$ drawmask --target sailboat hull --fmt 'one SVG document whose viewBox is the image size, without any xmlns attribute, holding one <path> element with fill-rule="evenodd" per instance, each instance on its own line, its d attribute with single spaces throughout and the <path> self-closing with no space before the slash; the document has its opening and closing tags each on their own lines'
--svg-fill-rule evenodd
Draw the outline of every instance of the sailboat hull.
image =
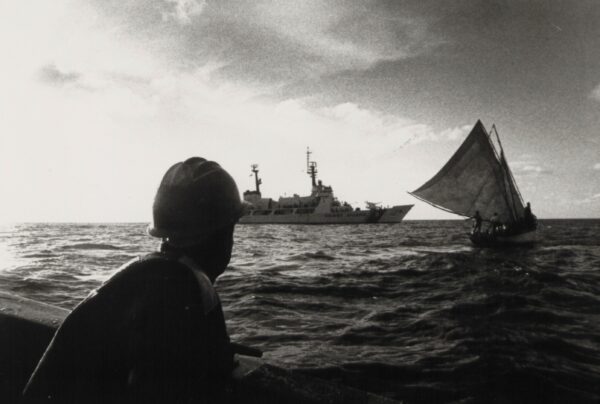
<svg viewBox="0 0 600 404">
<path fill-rule="evenodd" d="M 512 235 L 491 235 L 483 233 L 479 234 L 469 234 L 472 243 L 478 246 L 492 246 L 515 245 L 530 245 L 535 244 L 538 240 L 537 229 L 528 231 Z"/>
</svg>

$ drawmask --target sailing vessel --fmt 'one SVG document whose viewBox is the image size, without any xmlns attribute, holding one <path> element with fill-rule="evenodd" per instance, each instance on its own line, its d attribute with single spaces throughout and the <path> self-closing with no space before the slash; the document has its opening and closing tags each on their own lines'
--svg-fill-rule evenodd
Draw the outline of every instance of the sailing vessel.
<svg viewBox="0 0 600 404">
<path fill-rule="evenodd" d="M 385 208 L 376 203 L 367 202 L 367 209 L 353 208 L 348 202 L 341 202 L 334 196 L 332 187 L 324 185 L 321 180 L 317 180 L 317 163 L 310 160 L 311 151 L 307 149 L 307 171 L 311 179 L 312 188 L 310 195 L 306 196 L 295 194 L 291 197 L 281 197 L 277 200 L 270 198 L 263 198 L 259 188 L 262 182 L 258 175 L 258 165 L 254 164 L 251 167 L 255 182 L 255 190 L 246 190 L 243 195 L 247 208 L 245 213 L 239 220 L 239 224 L 351 224 L 374 223 L 400 223 L 413 205 L 399 205 Z"/>
<path fill-rule="evenodd" d="M 488 222 L 487 231 L 482 231 L 478 225 L 469 235 L 475 245 L 528 244 L 536 241 L 537 219 L 531 212 L 529 203 L 525 206 L 512 173 L 508 165 L 496 128 L 492 125 L 492 130 L 489 134 L 479 119 L 468 136 L 456 152 L 437 174 L 419 188 L 410 194 L 440 209 L 463 216 L 474 218 L 479 216 L 481 221 Z M 499 152 L 492 142 L 492 131 L 496 136 L 499 147 Z"/>
</svg>

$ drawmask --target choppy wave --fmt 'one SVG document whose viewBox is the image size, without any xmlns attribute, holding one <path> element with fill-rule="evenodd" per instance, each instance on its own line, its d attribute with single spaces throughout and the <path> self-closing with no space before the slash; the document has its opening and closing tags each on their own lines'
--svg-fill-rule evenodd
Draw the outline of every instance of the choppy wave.
<svg viewBox="0 0 600 404">
<path fill-rule="evenodd" d="M 216 285 L 222 299 L 232 339 L 263 349 L 267 361 L 411 403 L 468 402 L 600 402 L 600 221 L 543 221 L 541 243 L 533 248 L 481 249 L 470 246 L 465 236 L 466 222 L 408 222 L 392 226 L 238 226 L 232 264 Z M 156 242 L 145 236 L 145 224 L 133 224 L 27 224 L 0 231 L 0 280 L 6 290 L 70 309 L 93 288 L 112 275 L 119 266 L 135 256 L 156 249 Z"/>
<path fill-rule="evenodd" d="M 96 243 L 77 243 L 75 244 L 62 246 L 61 249 L 66 250 L 118 250 L 122 248 L 110 244 Z"/>
</svg>

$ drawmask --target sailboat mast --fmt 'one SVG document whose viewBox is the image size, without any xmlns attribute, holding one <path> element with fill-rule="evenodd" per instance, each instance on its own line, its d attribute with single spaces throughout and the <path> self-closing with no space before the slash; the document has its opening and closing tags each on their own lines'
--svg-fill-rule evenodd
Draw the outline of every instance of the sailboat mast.
<svg viewBox="0 0 600 404">
<path fill-rule="evenodd" d="M 485 128 L 486 138 L 496 158 L 501 170 L 501 178 L 499 178 L 501 184 L 502 192 L 502 196 L 505 202 L 511 216 L 514 221 L 515 219 L 515 215 L 514 208 L 510 201 L 512 201 L 514 205 L 514 200 L 508 196 L 510 189 L 507 190 L 507 184 L 509 188 L 510 186 L 506 180 L 507 178 L 503 163 L 503 154 L 502 145 L 500 141 L 494 124 L 488 133 Z M 500 149 L 500 154 L 499 156 L 498 151 L 493 142 L 492 137 L 492 131 L 495 132 L 498 142 Z"/>
<path fill-rule="evenodd" d="M 520 199 L 522 204 L 522 198 L 511 171 L 507 163 L 503 147 L 497 129 L 493 123 L 491 130 L 495 133 L 498 143 L 500 147 L 500 163 L 506 177 L 509 189 L 504 191 L 509 194 L 512 204 L 510 205 L 511 209 L 511 213 L 513 217 L 513 220 L 518 221 L 516 209 L 515 196 L 513 192 L 512 193 L 510 187 L 511 183 L 517 194 L 518 198 Z"/>
</svg>

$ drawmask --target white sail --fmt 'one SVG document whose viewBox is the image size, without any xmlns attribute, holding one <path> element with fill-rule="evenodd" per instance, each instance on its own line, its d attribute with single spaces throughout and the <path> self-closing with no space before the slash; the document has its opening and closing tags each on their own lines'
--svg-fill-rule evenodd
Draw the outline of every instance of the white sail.
<svg viewBox="0 0 600 404">
<path fill-rule="evenodd" d="M 500 221 L 508 223 L 517 221 L 523 214 L 523 204 L 502 152 L 499 156 L 491 142 L 489 136 L 482 123 L 478 121 L 464 142 L 441 170 L 432 178 L 411 194 L 439 208 L 461 215 L 471 217 L 478 211 L 483 219 L 489 219 L 496 213 Z"/>
</svg>

